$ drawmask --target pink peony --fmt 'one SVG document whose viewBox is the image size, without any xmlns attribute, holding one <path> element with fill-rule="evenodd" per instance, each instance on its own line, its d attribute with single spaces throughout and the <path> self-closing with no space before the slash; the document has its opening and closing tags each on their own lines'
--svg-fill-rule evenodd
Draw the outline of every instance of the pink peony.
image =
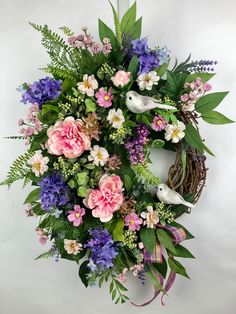
<svg viewBox="0 0 236 314">
<path fill-rule="evenodd" d="M 112 106 L 112 98 L 113 100 L 112 92 L 112 88 L 110 88 L 107 92 L 104 88 L 100 88 L 98 92 L 96 92 L 95 97 L 96 95 L 98 105 L 102 107 L 108 108 L 108 107 Z"/>
<path fill-rule="evenodd" d="M 88 208 L 93 209 L 92 214 L 94 217 L 99 218 L 103 222 L 107 222 L 111 220 L 113 216 L 113 212 L 117 211 L 124 200 L 124 197 L 122 191 L 123 187 L 123 183 L 119 176 L 113 175 L 109 176 L 105 175 L 99 180 L 99 188 L 94 190 L 90 191 L 87 197 L 84 201 L 84 203 Z"/>
<path fill-rule="evenodd" d="M 122 87 L 129 83 L 130 82 L 131 72 L 127 72 L 120 70 L 115 74 L 115 76 L 111 78 L 111 79 L 113 83 L 116 87 Z"/>
<path fill-rule="evenodd" d="M 69 214 L 67 218 L 68 218 L 68 221 L 73 222 L 73 225 L 77 227 L 78 226 L 81 224 L 82 224 L 83 220 L 83 216 L 85 215 L 85 209 L 80 207 L 79 205 L 75 205 L 74 208 L 74 210 L 71 210 L 68 212 Z"/>
<path fill-rule="evenodd" d="M 136 231 L 140 230 L 140 225 L 142 225 L 143 221 L 136 213 L 132 213 L 128 215 L 125 218 L 125 226 L 128 226 L 128 229 L 131 231 Z"/>
<path fill-rule="evenodd" d="M 161 131 L 165 129 L 167 125 L 166 121 L 164 119 L 161 115 L 157 115 L 153 120 L 153 121 L 151 125 L 152 129 L 158 132 L 159 131 Z"/>
<path fill-rule="evenodd" d="M 85 150 L 89 150 L 91 145 L 89 137 L 82 131 L 81 126 L 82 122 L 80 120 L 76 120 L 72 117 L 68 117 L 63 121 L 58 121 L 55 125 L 50 127 L 47 132 L 48 138 L 49 138 L 46 144 L 49 153 L 55 155 L 63 155 L 68 158 L 75 158 L 80 156 Z"/>
</svg>

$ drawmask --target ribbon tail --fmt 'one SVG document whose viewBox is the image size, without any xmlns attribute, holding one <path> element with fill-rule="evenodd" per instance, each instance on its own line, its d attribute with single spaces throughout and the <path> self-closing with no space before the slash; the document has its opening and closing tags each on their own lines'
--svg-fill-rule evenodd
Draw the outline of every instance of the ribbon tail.
<svg viewBox="0 0 236 314">
<path fill-rule="evenodd" d="M 162 294 L 161 299 L 161 303 L 163 307 L 165 304 L 163 300 L 164 296 L 170 289 L 174 283 L 176 277 L 176 273 L 174 272 L 170 272 L 169 276 L 165 285 L 164 290 L 165 293 Z"/>
</svg>

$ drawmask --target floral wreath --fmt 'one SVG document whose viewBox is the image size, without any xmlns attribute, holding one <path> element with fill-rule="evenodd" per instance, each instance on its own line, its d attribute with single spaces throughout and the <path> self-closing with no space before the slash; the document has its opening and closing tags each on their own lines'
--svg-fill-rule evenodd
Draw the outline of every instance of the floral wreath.
<svg viewBox="0 0 236 314">
<path fill-rule="evenodd" d="M 77 262 L 79 269 L 79 276 L 85 286 L 101 286 L 103 282 L 110 281 L 110 293 L 115 303 L 129 301 L 125 284 L 129 271 L 143 283 L 149 278 L 154 286 L 154 295 L 151 300 L 137 306 L 147 305 L 161 294 L 161 302 L 173 284 L 177 274 L 190 278 L 185 268 L 176 258 L 193 258 L 192 254 L 182 245 L 183 241 L 193 238 L 192 234 L 176 220 L 183 214 L 188 213 L 200 196 L 206 180 L 205 152 L 213 155 L 198 132 L 198 122 L 200 118 L 211 124 L 221 124 L 234 122 L 215 110 L 228 92 L 208 93 L 212 88 L 208 81 L 215 75 L 214 68 L 217 62 L 204 60 L 178 62 L 170 69 L 170 52 L 166 47 L 150 49 L 146 38 L 140 39 L 142 18 L 136 19 L 136 3 L 134 3 L 120 21 L 111 3 L 115 25 L 115 33 L 99 18 L 99 34 L 101 42 L 95 42 L 85 26 L 77 36 L 67 27 L 60 27 L 68 39 L 65 40 L 46 26 L 30 24 L 42 34 L 42 43 L 51 58 L 51 63 L 43 70 L 51 75 L 30 84 L 25 83 L 18 88 L 22 95 L 22 102 L 30 105 L 26 118 L 19 120 L 20 136 L 9 137 L 15 139 L 25 139 L 28 146 L 27 152 L 15 160 L 4 183 L 10 187 L 15 180 L 24 179 L 24 186 L 30 183 L 34 188 L 25 200 L 27 216 L 40 216 L 39 224 L 36 229 L 41 245 L 51 240 L 51 248 L 36 259 L 52 257 L 57 261 L 62 258 Z M 151 161 L 149 156 L 152 149 L 163 149 L 176 152 L 176 160 L 169 170 L 167 183 L 161 183 L 159 178 L 150 171 L 148 165 Z"/>
</svg>

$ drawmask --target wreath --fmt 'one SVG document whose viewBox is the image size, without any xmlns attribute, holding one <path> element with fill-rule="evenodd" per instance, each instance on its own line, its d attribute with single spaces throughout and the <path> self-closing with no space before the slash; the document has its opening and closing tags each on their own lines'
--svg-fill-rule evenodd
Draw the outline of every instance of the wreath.
<svg viewBox="0 0 236 314">
<path fill-rule="evenodd" d="M 4 184 L 10 187 L 15 180 L 24 179 L 24 186 L 30 183 L 34 188 L 25 200 L 27 216 L 39 216 L 39 223 L 36 229 L 41 244 L 51 241 L 50 249 L 40 255 L 36 259 L 53 257 L 57 262 L 61 258 L 77 262 L 79 269 L 79 276 L 85 286 L 101 286 L 104 281 L 110 283 L 110 293 L 115 303 L 129 301 L 125 284 L 129 271 L 143 283 L 149 279 L 154 284 L 154 295 L 152 299 L 138 306 L 147 305 L 160 294 L 163 305 L 163 299 L 173 284 L 177 274 L 189 278 L 185 268 L 177 258 L 193 258 L 192 253 L 181 244 L 186 240 L 193 238 L 192 234 L 176 220 L 183 214 L 188 213 L 199 198 L 206 181 L 206 153 L 213 155 L 199 133 L 198 122 L 200 118 L 213 125 L 234 122 L 215 110 L 228 92 L 209 93 L 212 88 L 208 81 L 215 75 L 214 68 L 217 62 L 207 60 L 193 61 L 189 59 L 170 67 L 170 51 L 165 47 L 149 48 L 147 38 L 140 39 L 142 18 L 136 19 L 136 3 L 134 3 L 120 21 L 111 3 L 115 25 L 115 33 L 100 18 L 98 22 L 100 42 L 96 42 L 85 26 L 78 36 L 68 27 L 60 27 L 66 39 L 51 31 L 48 27 L 29 23 L 42 34 L 42 43 L 51 58 L 51 63 L 43 70 L 50 75 L 31 83 L 24 83 L 18 89 L 22 95 L 22 102 L 29 105 L 27 116 L 19 121 L 20 135 L 9 138 L 26 140 L 28 152 L 14 160 Z M 163 183 L 150 170 L 150 151 L 163 149 L 176 152 L 176 161 L 169 169 L 167 182 Z"/>
</svg>

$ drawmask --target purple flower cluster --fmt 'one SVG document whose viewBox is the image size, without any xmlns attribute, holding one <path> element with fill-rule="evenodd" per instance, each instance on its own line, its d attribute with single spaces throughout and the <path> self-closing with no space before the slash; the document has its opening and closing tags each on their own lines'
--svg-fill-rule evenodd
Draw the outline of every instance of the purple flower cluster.
<svg viewBox="0 0 236 314">
<path fill-rule="evenodd" d="M 136 128 L 136 137 L 134 138 L 128 137 L 126 140 L 125 144 L 125 148 L 128 150 L 131 164 L 135 164 L 139 163 L 144 164 L 145 160 L 145 158 L 143 150 L 143 146 L 146 144 L 149 133 L 148 126 L 144 124 L 139 124 Z"/>
<path fill-rule="evenodd" d="M 195 61 L 191 63 L 188 70 L 192 73 L 205 72 L 205 73 L 214 72 L 214 66 L 217 65 L 217 61 L 209 60 L 202 60 L 198 61 Z"/>
<path fill-rule="evenodd" d="M 46 77 L 34 82 L 30 85 L 29 85 L 27 90 L 23 90 L 22 97 L 22 101 L 24 104 L 29 103 L 33 104 L 37 103 L 40 109 L 42 105 L 42 104 L 50 100 L 56 99 L 60 94 L 62 90 L 62 81 L 60 80 L 55 80 L 51 78 L 47 77 Z"/>
<path fill-rule="evenodd" d="M 39 184 L 41 188 L 40 195 L 40 200 L 42 207 L 45 211 L 49 211 L 50 209 L 54 207 L 63 206 L 67 204 L 69 200 L 69 188 L 65 183 L 63 180 L 63 177 L 61 173 L 54 171 L 53 173 L 43 178 Z"/>
<path fill-rule="evenodd" d="M 84 247 L 90 248 L 91 252 L 90 254 L 88 266 L 91 271 L 94 272 L 96 271 L 100 273 L 101 272 L 113 266 L 113 261 L 117 255 L 118 251 L 112 238 L 110 234 L 106 229 L 99 228 L 95 229 L 90 229 L 89 232 L 91 236 L 91 238 Z"/>
</svg>

